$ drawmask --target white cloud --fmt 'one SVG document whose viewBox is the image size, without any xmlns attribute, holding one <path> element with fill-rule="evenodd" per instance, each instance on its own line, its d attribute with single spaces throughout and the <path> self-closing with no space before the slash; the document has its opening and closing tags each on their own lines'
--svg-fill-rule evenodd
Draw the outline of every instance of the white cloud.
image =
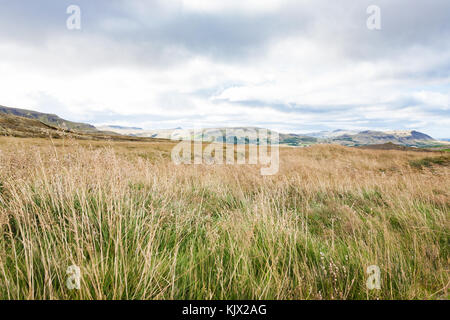
<svg viewBox="0 0 450 320">
<path fill-rule="evenodd" d="M 147 1 L 135 0 L 114 5 L 102 4 L 111 10 L 97 15 L 87 7 L 82 6 L 83 17 L 90 17 L 79 33 L 61 29 L 48 31 L 33 24 L 22 26 L 20 33 L 10 27 L 7 35 L 0 33 L 0 104 L 33 109 L 71 116 L 73 120 L 87 120 L 96 122 L 115 121 L 141 126 L 184 126 L 197 122 L 205 126 L 228 125 L 256 125 L 292 131 L 327 127 L 364 128 L 390 127 L 394 129 L 412 127 L 449 136 L 450 39 L 442 36 L 437 42 L 434 25 L 415 26 L 429 36 L 416 38 L 402 31 L 405 26 L 387 22 L 385 28 L 377 34 L 365 30 L 365 11 L 363 5 L 351 6 L 347 3 L 325 6 L 323 1 L 310 1 L 306 8 L 295 1 L 211 1 Z M 393 15 L 388 3 L 384 2 L 384 11 Z M 34 22 L 47 23 L 42 19 L 36 18 Z M 448 27 L 442 27 L 445 36 Z"/>
<path fill-rule="evenodd" d="M 240 0 L 228 0 L 224 1 L 220 0 L 182 0 L 182 5 L 185 10 L 189 10 L 201 12 L 215 12 L 234 11 L 257 12 L 267 12 L 271 11 L 276 10 L 282 7 L 288 1 L 282 0 L 248 0 L 244 1 Z"/>
<path fill-rule="evenodd" d="M 450 95 L 449 93 L 445 93 L 425 91 L 421 91 L 413 94 L 413 98 L 414 97 L 420 101 L 425 105 L 427 105 L 441 108 L 443 110 L 450 110 Z"/>
</svg>

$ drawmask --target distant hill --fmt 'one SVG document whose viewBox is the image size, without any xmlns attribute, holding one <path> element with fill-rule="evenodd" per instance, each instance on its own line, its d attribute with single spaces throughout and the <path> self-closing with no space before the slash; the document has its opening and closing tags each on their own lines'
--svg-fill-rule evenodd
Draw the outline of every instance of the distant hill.
<svg viewBox="0 0 450 320">
<path fill-rule="evenodd" d="M 258 138 L 248 136 L 251 130 L 260 129 L 255 127 L 215 128 L 205 129 L 201 134 L 191 129 L 183 130 L 177 129 L 149 130 L 144 130 L 138 127 L 127 127 L 115 125 L 101 127 L 97 128 L 89 124 L 74 122 L 63 119 L 56 115 L 16 108 L 0 106 L 0 134 L 20 136 L 48 136 L 48 132 L 58 137 L 65 131 L 69 131 L 73 134 L 77 134 L 81 137 L 88 138 L 85 134 L 91 134 L 90 138 L 108 137 L 124 135 L 116 139 L 144 138 L 163 139 L 171 139 L 174 134 L 178 134 L 178 138 L 182 136 L 195 140 L 204 139 L 210 141 L 221 141 L 225 139 L 227 133 L 231 135 L 226 142 L 241 144 L 258 144 Z M 301 134 L 279 133 L 279 144 L 290 146 L 308 146 L 313 144 L 322 143 L 338 144 L 346 146 L 356 146 L 381 145 L 390 143 L 401 146 L 412 147 L 431 147 L 446 146 L 450 142 L 438 141 L 428 135 L 414 130 L 396 131 L 374 131 L 368 130 L 364 131 L 346 130 L 339 129 L 332 131 L 324 131 L 307 134 Z M 24 121 L 28 119 L 34 121 Z"/>
<path fill-rule="evenodd" d="M 0 106 L 0 114 L 4 114 L 11 115 L 37 120 L 43 123 L 48 125 L 66 130 L 76 131 L 83 132 L 97 132 L 98 130 L 93 126 L 89 124 L 74 122 L 63 119 L 56 115 L 52 114 L 43 113 L 35 111 L 23 109 Z"/>
<path fill-rule="evenodd" d="M 308 133 L 306 134 L 309 136 L 323 139 L 327 138 L 331 138 L 338 137 L 344 135 L 352 135 L 357 134 L 361 131 L 354 130 L 350 130 L 336 129 L 338 130 L 330 131 L 324 131 Z"/>
<path fill-rule="evenodd" d="M 381 150 L 392 150 L 407 151 L 428 152 L 433 152 L 433 150 L 426 149 L 414 147 L 410 147 L 399 145 L 394 144 L 390 142 L 389 143 L 379 144 L 368 145 L 357 147 L 362 149 Z"/>
<path fill-rule="evenodd" d="M 67 130 L 49 125 L 39 120 L 29 118 L 0 112 L 0 136 L 7 136 L 25 138 L 52 138 L 56 139 L 63 138 L 73 138 L 83 140 L 97 140 L 120 141 L 131 141 L 154 142 L 167 142 L 167 140 L 142 138 L 120 135 L 116 133 L 112 133 L 100 131 L 97 130 L 92 132 L 80 132 Z"/>
<path fill-rule="evenodd" d="M 115 126 L 105 126 L 101 127 L 98 127 L 99 130 L 115 132 L 121 134 L 139 137 L 148 137 L 165 139 L 188 137 L 193 140 L 201 140 L 202 138 L 207 141 L 225 141 L 227 133 L 231 136 L 226 142 L 230 143 L 245 144 L 249 143 L 254 144 L 258 143 L 257 138 L 253 138 L 248 134 L 253 130 L 261 129 L 254 127 L 240 127 L 218 128 L 213 128 L 203 129 L 201 133 L 197 132 L 192 129 L 188 129 L 184 130 L 180 128 L 172 129 L 150 130 L 146 130 L 131 128 L 118 128 Z M 298 134 L 279 134 L 280 144 L 292 146 L 312 145 L 320 141 L 316 138 Z M 269 129 L 267 133 L 271 133 Z"/>
<path fill-rule="evenodd" d="M 337 135 L 324 138 L 324 141 L 349 146 L 355 146 L 379 144 L 392 143 L 399 145 L 408 146 L 424 147 L 436 144 L 438 142 L 431 137 L 423 133 L 414 130 L 408 131 L 375 131 L 368 130 L 357 133 L 345 133 L 341 135 Z"/>
<path fill-rule="evenodd" d="M 105 127 L 107 127 L 107 128 L 123 130 L 143 130 L 142 128 L 136 127 L 130 127 L 114 125 L 110 125 Z"/>
<path fill-rule="evenodd" d="M 323 143 L 338 144 L 346 146 L 356 146 L 373 145 L 391 143 L 398 145 L 405 146 L 427 147 L 440 143 L 431 137 L 423 133 L 416 131 L 388 131 L 384 132 L 378 131 L 364 131 L 340 130 L 342 129 L 329 132 L 325 131 L 303 135 L 301 134 L 288 134 L 280 133 L 280 144 L 291 146 L 306 146 L 319 143 Z M 217 141 L 221 141 L 225 136 L 227 132 L 236 137 L 235 142 L 240 143 L 257 143 L 246 137 L 249 130 L 259 128 L 249 127 L 237 127 L 233 128 L 216 128 L 204 129 L 203 135 L 206 140 L 213 138 Z M 116 132 L 121 134 L 142 137 L 148 137 L 170 139 L 173 134 L 180 134 L 174 129 L 152 130 L 139 130 L 120 128 L 108 127 L 101 127 L 98 129 Z M 188 137 L 195 140 L 200 140 L 202 135 L 191 130 L 182 130 L 183 134 Z"/>
<path fill-rule="evenodd" d="M 61 136 L 65 133 L 57 128 L 48 125 L 38 120 L 26 118 L 4 113 L 0 113 L 0 135 L 4 136 L 25 137 L 49 137 L 56 138 Z"/>
</svg>

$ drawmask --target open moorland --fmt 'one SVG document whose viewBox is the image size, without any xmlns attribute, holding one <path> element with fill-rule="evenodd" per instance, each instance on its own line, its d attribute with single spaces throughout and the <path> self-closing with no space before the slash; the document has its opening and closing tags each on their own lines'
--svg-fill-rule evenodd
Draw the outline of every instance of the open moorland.
<svg viewBox="0 0 450 320">
<path fill-rule="evenodd" d="M 84 140 L 61 137 L 57 139 L 1 137 L 0 145 L 0 299 L 448 299 L 450 238 L 450 158 L 447 152 L 420 152 L 397 150 L 370 150 L 331 145 L 315 145 L 308 148 L 280 148 L 280 172 L 272 176 L 261 176 L 258 166 L 242 165 L 174 165 L 169 156 L 175 144 L 169 141 L 132 141 Z M 75 264 L 81 268 L 81 290 L 68 290 L 66 268 Z M 380 266 L 381 288 L 373 291 L 367 288 L 367 266 Z"/>
</svg>

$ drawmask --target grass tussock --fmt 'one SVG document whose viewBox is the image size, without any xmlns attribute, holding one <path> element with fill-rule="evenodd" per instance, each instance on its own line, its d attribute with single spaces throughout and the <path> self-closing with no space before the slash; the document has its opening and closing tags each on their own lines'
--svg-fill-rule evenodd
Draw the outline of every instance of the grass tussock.
<svg viewBox="0 0 450 320">
<path fill-rule="evenodd" d="M 439 157 L 428 157 L 421 159 L 415 160 L 411 160 L 410 163 L 411 166 L 416 168 L 421 169 L 424 167 L 430 168 L 434 166 L 432 165 L 449 166 L 450 164 L 450 157 L 448 156 L 441 156 Z"/>
<path fill-rule="evenodd" d="M 257 166 L 237 166 L 175 165 L 170 162 L 170 145 L 124 144 L 81 144 L 71 141 L 58 144 L 21 142 L 4 138 L 0 144 L 0 299 L 431 299 L 448 298 L 449 272 L 449 168 L 435 163 L 418 170 L 410 161 L 422 161 L 423 154 L 412 152 L 361 150 L 335 146 L 316 146 L 305 149 L 282 149 L 280 173 L 274 176 L 262 177 Z M 66 287 L 67 269 L 71 264 L 81 267 L 81 290 L 70 290 Z M 381 290 L 368 290 L 366 268 L 377 264 L 381 270 Z"/>
</svg>

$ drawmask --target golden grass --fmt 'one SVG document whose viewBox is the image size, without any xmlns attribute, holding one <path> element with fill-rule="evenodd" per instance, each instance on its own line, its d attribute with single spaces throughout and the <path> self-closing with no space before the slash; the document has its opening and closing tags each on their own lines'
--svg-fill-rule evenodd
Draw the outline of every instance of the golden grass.
<svg viewBox="0 0 450 320">
<path fill-rule="evenodd" d="M 279 175 L 262 177 L 257 166 L 241 165 L 173 165 L 169 159 L 173 142 L 117 142 L 0 138 L 0 299 L 431 299 L 448 298 L 449 272 L 449 169 L 445 162 L 423 166 L 411 165 L 424 158 L 449 157 L 438 153 L 363 150 L 329 145 L 319 145 L 304 149 L 282 148 Z M 365 269 L 370 265 L 378 265 L 381 270 L 381 290 L 367 290 Z M 81 290 L 70 290 L 66 287 L 67 267 L 74 264 L 82 268 Z"/>
</svg>

